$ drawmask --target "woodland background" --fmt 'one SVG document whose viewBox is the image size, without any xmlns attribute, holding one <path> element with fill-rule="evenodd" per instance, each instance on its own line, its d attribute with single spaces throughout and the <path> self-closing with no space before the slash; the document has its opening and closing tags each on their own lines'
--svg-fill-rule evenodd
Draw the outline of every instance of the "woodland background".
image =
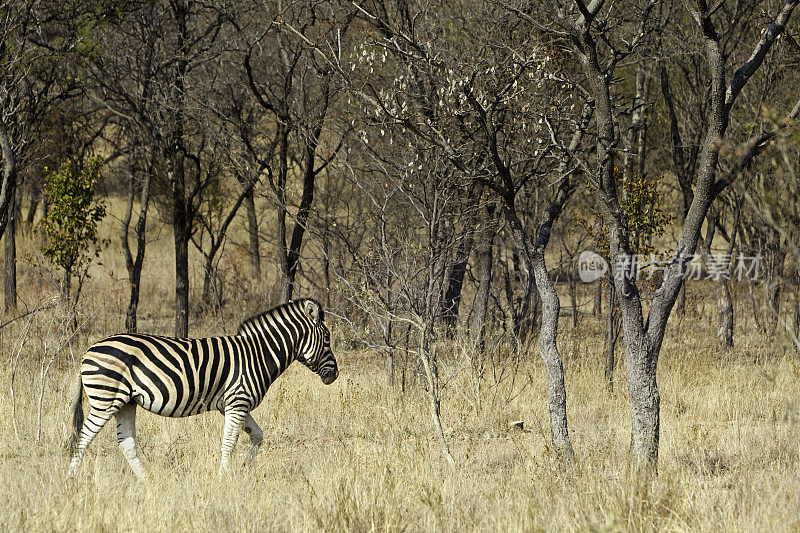
<svg viewBox="0 0 800 533">
<path fill-rule="evenodd" d="M 800 24 L 795 1 L 521 1 L 301 0 L 294 2 L 98 1 L 52 2 L 13 0 L 0 3 L 0 232 L 3 240 L 2 409 L 0 521 L 11 529 L 463 529 L 796 529 L 798 521 L 797 379 L 800 375 L 799 223 Z M 233 334 L 240 320 L 289 299 L 311 296 L 323 302 L 342 376 L 328 388 L 303 369 L 290 368 L 256 412 L 267 442 L 255 464 L 227 478 L 215 478 L 221 419 L 212 414 L 181 420 L 140 416 L 139 448 L 153 476 L 147 485 L 136 484 L 105 430 L 89 452 L 84 475 L 64 484 L 67 460 L 62 451 L 66 388 L 84 349 L 106 335 L 125 330 L 181 336 Z M 595 283 L 580 282 L 576 258 L 587 249 L 603 256 L 612 269 Z M 740 258 L 756 258 L 758 269 L 740 277 Z"/>
</svg>

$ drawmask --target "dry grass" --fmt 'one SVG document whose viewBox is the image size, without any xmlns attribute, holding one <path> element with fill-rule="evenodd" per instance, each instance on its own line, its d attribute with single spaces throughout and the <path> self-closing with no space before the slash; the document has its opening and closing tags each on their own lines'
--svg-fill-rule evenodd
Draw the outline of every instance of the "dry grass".
<svg viewBox="0 0 800 533">
<path fill-rule="evenodd" d="M 2 330 L 0 421 L 0 527 L 4 530 L 200 530 L 501 530 L 800 530 L 800 482 L 798 478 L 798 382 L 800 363 L 783 340 L 744 334 L 744 318 L 739 318 L 736 349 L 729 353 L 718 350 L 709 313 L 672 321 L 659 368 L 662 397 L 662 432 L 659 477 L 645 486 L 634 482 L 627 469 L 629 426 L 623 362 L 618 370 L 616 391 L 609 394 L 601 378 L 602 327 L 587 316 L 577 333 L 563 322 L 561 344 L 566 364 L 570 426 L 577 462 L 565 469 L 549 451 L 544 369 L 534 348 L 526 351 L 517 383 L 531 382 L 514 400 L 494 399 L 491 378 L 476 390 L 469 367 L 450 360 L 443 370 L 457 374 L 444 393 L 443 420 L 459 467 L 453 472 L 443 459 L 430 422 L 423 392 L 413 386 L 404 393 L 387 387 L 385 367 L 368 353 L 339 353 L 341 379 L 327 388 L 303 367 L 291 368 L 273 387 L 254 415 L 265 431 L 265 446 L 251 467 L 217 478 L 222 419 L 216 412 L 176 421 L 138 411 L 139 450 L 152 477 L 145 483 L 138 483 L 117 451 L 112 424 L 92 444 L 78 479 L 65 481 L 68 460 L 63 451 L 66 387 L 80 352 L 91 342 L 120 328 L 127 294 L 120 256 L 108 251 L 86 290 L 82 307 L 87 329 L 56 360 L 44 384 L 42 435 L 36 441 L 40 367 L 48 313 L 39 314 L 31 325 L 31 340 L 24 348 L 15 384 L 16 416 L 12 416 L 10 392 L 13 347 L 22 334 L 24 319 Z M 149 253 L 142 304 L 142 330 L 168 333 L 172 327 L 169 234 L 164 231 Z M 53 289 L 22 264 L 22 298 L 32 305 Z M 191 330 L 197 335 L 220 333 L 218 317 L 194 317 Z M 230 324 L 253 310 L 229 306 Z M 508 420 L 525 420 L 526 432 L 508 431 Z M 237 459 L 242 463 L 247 446 L 240 444 Z"/>
</svg>

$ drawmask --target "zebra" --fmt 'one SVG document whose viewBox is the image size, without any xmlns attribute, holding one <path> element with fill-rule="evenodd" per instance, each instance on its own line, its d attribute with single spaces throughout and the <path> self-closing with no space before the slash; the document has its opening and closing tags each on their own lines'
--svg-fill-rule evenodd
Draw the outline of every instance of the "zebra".
<svg viewBox="0 0 800 533">
<path fill-rule="evenodd" d="M 74 476 L 90 443 L 112 416 L 116 416 L 118 447 L 136 476 L 143 479 L 147 474 L 137 454 L 135 438 L 135 418 L 137 405 L 161 416 L 182 417 L 216 409 L 225 415 L 220 473 L 228 470 L 231 454 L 242 426 L 251 439 L 248 463 L 255 457 L 263 440 L 262 430 L 250 414 L 262 401 L 269 387 L 295 358 L 318 375 L 324 384 L 332 384 L 338 378 L 338 366 L 330 346 L 330 333 L 324 322 L 324 313 L 318 301 L 306 298 L 284 304 L 243 321 L 235 335 L 193 339 L 174 338 L 142 334 L 117 334 L 100 341 L 90 347 L 82 359 L 70 406 L 73 419 L 69 446 L 72 452 L 68 476 Z M 84 389 L 91 409 L 84 420 L 82 401 Z"/>
</svg>

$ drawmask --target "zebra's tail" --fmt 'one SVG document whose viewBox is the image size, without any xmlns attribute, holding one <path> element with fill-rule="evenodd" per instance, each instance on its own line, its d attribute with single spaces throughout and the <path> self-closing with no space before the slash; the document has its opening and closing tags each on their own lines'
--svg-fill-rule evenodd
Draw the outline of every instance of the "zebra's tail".
<svg viewBox="0 0 800 533">
<path fill-rule="evenodd" d="M 82 404 L 82 381 L 80 372 L 78 372 L 75 380 L 73 386 L 69 408 L 68 417 L 70 413 L 72 417 L 72 428 L 68 432 L 68 438 L 66 448 L 69 454 L 73 455 L 77 447 L 77 443 L 84 421 L 84 416 Z"/>
</svg>

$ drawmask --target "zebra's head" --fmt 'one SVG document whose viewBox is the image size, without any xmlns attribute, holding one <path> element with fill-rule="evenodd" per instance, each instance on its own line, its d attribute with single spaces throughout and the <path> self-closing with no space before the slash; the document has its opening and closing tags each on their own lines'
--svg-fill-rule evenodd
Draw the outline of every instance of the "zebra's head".
<svg viewBox="0 0 800 533">
<path fill-rule="evenodd" d="M 324 384 L 331 384 L 338 378 L 338 366 L 330 345 L 330 331 L 324 323 L 324 314 L 320 304 L 316 301 L 311 299 L 305 299 L 300 302 L 302 310 L 309 319 L 311 326 L 305 342 L 301 343 L 298 360 L 314 372 L 319 375 Z"/>
</svg>

